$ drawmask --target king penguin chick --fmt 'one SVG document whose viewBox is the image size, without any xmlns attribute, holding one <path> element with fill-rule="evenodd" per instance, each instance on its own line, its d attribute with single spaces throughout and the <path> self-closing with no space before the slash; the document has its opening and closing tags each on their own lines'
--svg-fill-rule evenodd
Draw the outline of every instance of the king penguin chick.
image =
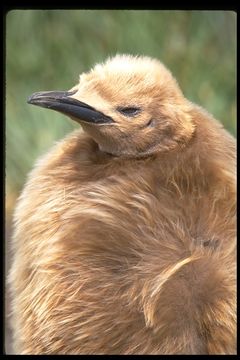
<svg viewBox="0 0 240 360">
<path fill-rule="evenodd" d="M 12 249 L 14 258 L 9 277 L 12 300 L 12 319 L 15 352 L 22 354 L 236 354 L 235 217 L 235 140 L 209 113 L 185 98 L 172 74 L 157 60 L 146 57 L 117 55 L 80 76 L 80 82 L 69 91 L 37 92 L 28 99 L 29 103 L 61 112 L 79 123 L 84 131 L 77 130 L 58 143 L 39 160 L 29 176 L 16 208 Z"/>
</svg>

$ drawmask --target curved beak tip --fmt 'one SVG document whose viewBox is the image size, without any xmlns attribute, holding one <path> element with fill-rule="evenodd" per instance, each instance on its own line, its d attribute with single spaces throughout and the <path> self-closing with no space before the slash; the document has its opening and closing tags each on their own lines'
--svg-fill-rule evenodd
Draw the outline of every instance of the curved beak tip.
<svg viewBox="0 0 240 360">
<path fill-rule="evenodd" d="M 71 92 L 61 91 L 49 91 L 47 92 L 38 92 L 34 93 L 27 99 L 27 103 L 30 104 L 37 105 L 41 107 L 48 108 L 63 113 L 68 116 L 79 122 L 83 122 L 82 121 L 95 124 L 111 124 L 114 122 L 112 118 L 100 112 L 91 106 L 78 100 L 71 97 L 76 91 Z"/>
<path fill-rule="evenodd" d="M 49 94 L 46 92 L 47 93 L 43 92 L 36 92 L 32 94 L 28 97 L 27 102 L 29 104 L 35 104 L 36 99 L 37 100 L 40 100 L 40 98 L 44 99 L 45 94 Z"/>
<path fill-rule="evenodd" d="M 29 104 L 31 104 L 32 103 L 33 95 L 32 95 L 28 97 L 27 102 Z"/>
</svg>

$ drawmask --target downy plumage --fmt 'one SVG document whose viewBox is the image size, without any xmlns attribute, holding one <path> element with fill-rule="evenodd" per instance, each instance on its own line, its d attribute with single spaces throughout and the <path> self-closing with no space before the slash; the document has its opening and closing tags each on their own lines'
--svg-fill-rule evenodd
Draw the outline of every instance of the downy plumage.
<svg viewBox="0 0 240 360">
<path fill-rule="evenodd" d="M 236 354 L 235 213 L 236 190 L 235 185 L 235 140 L 208 112 L 187 100 L 170 72 L 159 61 L 146 57 L 118 56 L 94 67 L 91 71 L 80 76 L 80 82 L 68 92 L 37 92 L 29 99 L 30 103 L 62 112 L 81 124 L 84 131 L 77 130 L 58 143 L 38 161 L 29 176 L 16 208 L 12 248 L 14 259 L 9 278 L 12 297 L 12 318 L 15 352 L 23 354 Z"/>
</svg>

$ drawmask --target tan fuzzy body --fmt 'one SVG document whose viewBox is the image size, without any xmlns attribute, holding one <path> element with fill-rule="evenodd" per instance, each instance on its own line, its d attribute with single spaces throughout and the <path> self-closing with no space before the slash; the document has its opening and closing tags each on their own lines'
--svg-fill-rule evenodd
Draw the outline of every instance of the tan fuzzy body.
<svg viewBox="0 0 240 360">
<path fill-rule="evenodd" d="M 14 260 L 9 278 L 12 295 L 12 318 L 15 352 L 23 354 L 236 354 L 235 205 L 235 141 L 207 112 L 190 103 L 188 114 L 192 118 L 196 130 L 187 147 L 178 147 L 167 153 L 155 153 L 150 156 L 136 159 L 113 156 L 100 151 L 95 141 L 87 134 L 77 130 L 57 144 L 35 166 L 19 199 L 15 214 L 15 229 L 12 247 Z"/>
</svg>

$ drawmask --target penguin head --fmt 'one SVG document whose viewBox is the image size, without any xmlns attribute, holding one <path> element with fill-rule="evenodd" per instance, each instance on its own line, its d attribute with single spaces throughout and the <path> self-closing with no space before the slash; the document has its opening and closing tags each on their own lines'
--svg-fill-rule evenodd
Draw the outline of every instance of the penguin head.
<svg viewBox="0 0 240 360">
<path fill-rule="evenodd" d="M 194 132 L 194 125 L 190 113 L 190 104 L 184 97 L 175 79 L 162 63 L 155 59 L 147 57 L 139 57 L 127 55 L 117 55 L 102 64 L 98 64 L 88 72 L 80 75 L 79 83 L 68 91 L 55 91 L 34 93 L 29 99 L 28 103 L 55 110 L 65 114 L 80 124 L 84 130 L 96 141 L 100 150 L 116 156 L 135 157 L 140 157 L 156 153 L 166 152 L 187 144 Z"/>
</svg>

